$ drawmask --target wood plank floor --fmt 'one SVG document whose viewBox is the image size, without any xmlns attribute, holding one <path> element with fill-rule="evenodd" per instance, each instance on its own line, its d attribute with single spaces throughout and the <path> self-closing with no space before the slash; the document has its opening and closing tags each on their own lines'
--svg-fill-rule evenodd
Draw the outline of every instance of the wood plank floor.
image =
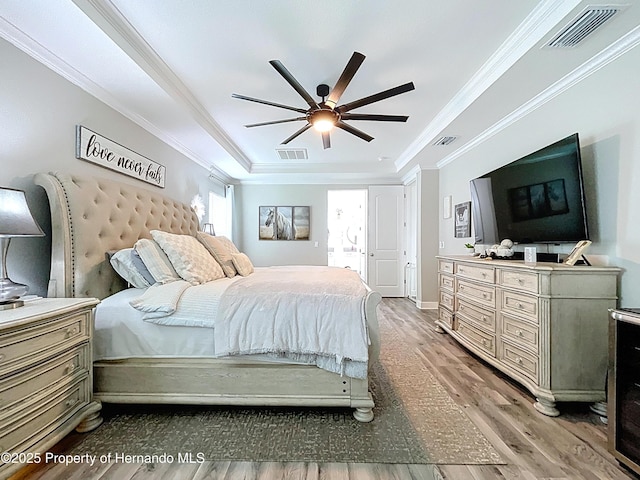
<svg viewBox="0 0 640 480">
<path fill-rule="evenodd" d="M 384 299 L 381 308 L 391 317 L 397 330 L 433 374 L 506 460 L 508 464 L 493 466 L 373 464 L 340 463 L 210 462 L 199 464 L 169 464 L 157 465 L 114 463 L 89 466 L 85 464 L 71 465 L 49 464 L 42 468 L 27 468 L 13 476 L 11 480 L 34 479 L 130 480 L 163 479 L 190 480 L 217 479 L 223 480 L 252 479 L 362 480 L 373 479 L 421 480 L 442 479 L 464 480 L 503 479 L 595 479 L 608 480 L 637 478 L 620 467 L 607 450 L 606 426 L 583 404 L 560 404 L 561 417 L 552 418 L 541 415 L 532 406 L 533 396 L 493 368 L 471 355 L 445 334 L 437 334 L 434 327 L 435 311 L 421 311 L 408 299 Z M 72 434 L 51 450 L 62 454 L 78 441 L 79 435 Z"/>
</svg>

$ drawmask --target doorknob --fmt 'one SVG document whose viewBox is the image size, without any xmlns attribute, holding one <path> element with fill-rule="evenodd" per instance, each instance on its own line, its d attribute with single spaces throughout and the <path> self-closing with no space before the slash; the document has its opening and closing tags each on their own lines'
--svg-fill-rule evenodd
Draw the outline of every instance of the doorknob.
<svg viewBox="0 0 640 480">
<path fill-rule="evenodd" d="M 372 257 L 374 256 L 374 253 L 372 253 L 368 254 Z"/>
</svg>

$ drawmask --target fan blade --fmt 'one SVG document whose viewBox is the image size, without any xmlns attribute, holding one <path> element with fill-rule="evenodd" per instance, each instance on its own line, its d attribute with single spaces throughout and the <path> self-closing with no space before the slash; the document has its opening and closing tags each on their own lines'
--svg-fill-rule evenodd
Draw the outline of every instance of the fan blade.
<svg viewBox="0 0 640 480">
<path fill-rule="evenodd" d="M 336 108 L 336 111 L 342 114 L 351 110 L 357 108 L 376 102 L 410 91 L 415 89 L 413 82 L 409 82 L 409 83 L 383 91 L 378 93 L 343 105 Z"/>
<path fill-rule="evenodd" d="M 310 123 L 300 129 L 281 143 L 282 144 L 284 145 L 288 143 L 307 130 L 311 127 Z"/>
<path fill-rule="evenodd" d="M 377 121 L 400 122 L 406 122 L 409 117 L 408 116 L 392 115 L 368 114 L 346 113 L 341 115 L 341 120 L 366 120 Z"/>
<path fill-rule="evenodd" d="M 236 94 L 232 94 L 232 97 L 240 99 L 254 102 L 267 105 L 286 109 L 298 112 L 299 113 L 306 113 L 307 111 L 303 109 L 276 103 L 263 100 L 242 95 Z"/>
<path fill-rule="evenodd" d="M 323 148 L 326 149 L 331 148 L 330 133 L 328 132 L 322 132 Z"/>
<path fill-rule="evenodd" d="M 258 123 L 245 125 L 245 127 L 250 128 L 260 126 L 270 125 L 284 123 L 296 121 L 300 121 L 307 120 L 306 116 L 304 117 L 300 117 L 289 119 L 265 122 Z"/>
<path fill-rule="evenodd" d="M 354 52 L 345 68 L 325 102 L 325 103 L 329 108 L 334 109 L 339 101 L 340 98 L 363 62 L 366 56 L 358 52 Z"/>
<path fill-rule="evenodd" d="M 298 92 L 311 108 L 318 109 L 319 107 L 315 100 L 311 96 L 284 66 L 279 60 L 272 60 L 269 62 L 294 89 Z"/>
<path fill-rule="evenodd" d="M 358 129 L 347 124 L 341 121 L 336 122 L 336 127 L 340 128 L 368 142 L 369 142 L 375 138 L 372 137 Z"/>
</svg>

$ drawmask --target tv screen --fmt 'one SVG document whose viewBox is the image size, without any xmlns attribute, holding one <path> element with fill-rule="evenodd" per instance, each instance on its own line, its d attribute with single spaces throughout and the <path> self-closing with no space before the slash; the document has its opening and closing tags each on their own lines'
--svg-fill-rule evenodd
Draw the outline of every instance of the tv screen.
<svg viewBox="0 0 640 480">
<path fill-rule="evenodd" d="M 588 232 L 584 196 L 579 139 L 577 133 L 570 136 L 471 181 L 472 210 L 476 244 L 496 244 L 507 237 L 515 243 L 565 243 L 588 239 Z"/>
</svg>

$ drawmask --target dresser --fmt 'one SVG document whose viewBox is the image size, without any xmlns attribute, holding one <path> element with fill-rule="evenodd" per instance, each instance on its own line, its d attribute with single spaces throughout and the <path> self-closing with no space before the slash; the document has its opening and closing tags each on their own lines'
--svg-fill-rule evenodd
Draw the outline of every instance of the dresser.
<svg viewBox="0 0 640 480">
<path fill-rule="evenodd" d="M 11 310 L 0 311 L 0 452 L 10 452 L 9 456 L 4 454 L 0 463 L 0 478 L 4 478 L 20 468 L 26 463 L 42 463 L 47 450 L 75 428 L 80 432 L 90 431 L 102 423 L 100 403 L 92 401 L 92 346 L 93 312 L 98 299 L 71 299 L 53 298 L 28 301 L 24 306 Z"/>
<path fill-rule="evenodd" d="M 600 402 L 605 400 L 605 382 L 608 358 L 608 334 L 607 311 L 616 306 L 619 269 L 614 267 L 569 266 L 553 263 L 539 263 L 527 266 L 523 261 L 488 260 L 467 256 L 439 256 L 438 261 L 439 299 L 437 331 L 448 333 L 463 346 L 527 388 L 536 397 L 535 408 L 541 413 L 551 416 L 559 416 L 556 401 Z"/>
<path fill-rule="evenodd" d="M 609 449 L 618 460 L 636 473 L 640 475 L 640 309 L 621 309 L 611 311 L 609 327 L 608 413 L 609 443 Z"/>
</svg>

